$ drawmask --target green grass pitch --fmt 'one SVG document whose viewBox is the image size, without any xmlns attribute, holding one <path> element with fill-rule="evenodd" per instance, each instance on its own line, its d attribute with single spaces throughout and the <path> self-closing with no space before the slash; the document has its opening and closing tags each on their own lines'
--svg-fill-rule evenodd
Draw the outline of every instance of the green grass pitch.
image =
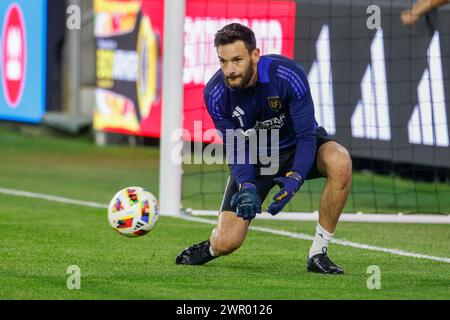
<svg viewBox="0 0 450 320">
<path fill-rule="evenodd" d="M 176 253 L 190 244 L 207 239 L 212 225 L 161 216 L 156 229 L 142 238 L 128 239 L 120 236 L 111 229 L 106 218 L 107 210 L 0 194 L 0 258 L 0 299 L 450 299 L 450 263 L 412 258 L 331 244 L 330 256 L 347 271 L 344 276 L 327 276 L 307 273 L 305 269 L 306 255 L 311 242 L 254 231 L 250 232 L 243 246 L 231 255 L 217 259 L 204 266 L 175 266 L 174 261 Z M 121 188 L 131 185 L 143 186 L 158 195 L 158 148 L 95 147 L 89 139 L 52 138 L 45 135 L 16 134 L 0 128 L 0 188 L 8 188 L 61 196 L 107 204 L 114 193 Z M 336 238 L 372 245 L 449 258 L 450 225 L 441 225 L 345 223 L 341 222 L 336 233 Z M 269 221 L 256 220 L 251 224 L 281 230 L 313 234 L 315 222 Z M 381 290 L 367 289 L 367 268 L 371 265 L 378 265 L 381 271 Z M 67 267 L 77 265 L 81 271 L 81 290 L 68 290 L 66 283 L 68 278 Z M 187 198 L 188 205 L 201 205 L 211 210 L 218 205 L 214 196 L 201 199 Z M 367 176 L 355 174 L 356 189 Z M 406 180 L 399 180 L 396 188 L 411 188 Z M 432 190 L 436 185 L 420 184 L 419 189 Z M 370 199 L 357 205 L 370 208 Z M 447 186 L 439 185 L 439 191 L 448 192 Z M 431 206 L 431 202 L 423 201 L 423 206 Z M 375 177 L 382 184 L 384 177 Z M 401 205 L 408 209 L 406 201 Z"/>
</svg>

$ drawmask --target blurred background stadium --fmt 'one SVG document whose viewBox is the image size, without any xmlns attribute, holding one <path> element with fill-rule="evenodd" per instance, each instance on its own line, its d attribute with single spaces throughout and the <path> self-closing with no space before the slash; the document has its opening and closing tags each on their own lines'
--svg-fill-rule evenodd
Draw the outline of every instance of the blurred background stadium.
<svg viewBox="0 0 450 320">
<path fill-rule="evenodd" d="M 344 213 L 384 213 L 405 216 L 423 214 L 448 218 L 450 214 L 450 145 L 449 141 L 450 89 L 450 4 L 428 12 L 412 28 L 405 26 L 400 18 L 402 11 L 412 7 L 415 1 L 407 0 L 208 0 L 185 0 L 182 52 L 175 52 L 183 61 L 182 82 L 164 89 L 164 47 L 173 35 L 164 33 L 168 13 L 163 0 L 114 1 L 110 0 L 2 0 L 0 4 L 1 73 L 0 107 L 0 195 L 11 212 L 23 213 L 46 208 L 42 213 L 46 228 L 52 228 L 51 221 L 56 221 L 70 230 L 79 230 L 78 217 L 66 208 L 50 209 L 34 201 L 21 207 L 15 199 L 29 192 L 106 204 L 117 190 L 130 185 L 144 186 L 160 198 L 163 191 L 170 200 L 172 184 L 180 184 L 179 202 L 176 193 L 172 201 L 184 211 L 217 214 L 228 174 L 227 164 L 183 164 L 174 180 L 160 189 L 169 178 L 160 174 L 163 145 L 159 142 L 166 129 L 162 119 L 164 108 L 175 108 L 173 115 L 186 131 L 183 144 L 193 152 L 184 154 L 184 159 L 196 159 L 216 138 L 194 132 L 195 121 L 201 121 L 202 134 L 214 127 L 203 102 L 203 87 L 219 66 L 213 44 L 213 36 L 220 27 L 232 21 L 244 23 L 255 31 L 262 54 L 277 53 L 293 58 L 302 65 L 308 76 L 315 104 L 316 118 L 332 137 L 348 148 L 352 156 L 354 172 L 351 194 Z M 423 243 L 410 247 L 412 251 L 430 248 L 437 255 L 448 255 L 449 225 L 430 227 L 385 226 L 398 233 L 399 240 L 395 244 L 408 247 L 406 239 L 417 236 Z M 286 210 L 300 214 L 317 212 L 324 179 L 308 181 Z M 163 103 L 164 90 L 182 93 L 182 105 L 174 106 Z M 371 28 L 367 21 L 377 12 L 380 8 L 380 27 Z M 423 239 L 435 232 L 440 236 L 435 247 Z M 106 213 L 101 209 L 95 223 L 106 226 Z M 53 211 L 65 213 L 68 220 L 58 220 L 49 213 Z M 19 214 L 13 225 L 26 228 Z M 16 233 L 4 233 L 15 246 Z M 356 228 L 347 225 L 347 230 L 357 238 Z M 448 286 L 448 277 L 438 285 Z M 168 293 L 166 297 L 180 297 Z"/>
<path fill-rule="evenodd" d="M 186 143 L 203 144 L 191 150 L 198 150 L 214 139 L 193 133 L 195 121 L 202 121 L 201 131 L 214 127 L 205 109 L 202 94 L 205 83 L 219 67 L 212 41 L 215 32 L 223 25 L 231 21 L 240 21 L 254 28 L 262 54 L 277 53 L 292 57 L 303 66 L 309 77 L 316 108 L 316 117 L 329 133 L 351 151 L 355 172 L 352 191 L 345 212 L 450 213 L 450 207 L 450 157 L 448 120 L 450 92 L 450 16 L 449 5 L 427 13 L 413 28 L 403 26 L 400 13 L 413 5 L 413 1 L 394 0 L 390 1 L 217 1 L 188 0 L 186 4 L 184 27 L 183 110 L 182 126 L 192 134 L 184 137 Z M 42 0 L 32 1 L 2 1 L 3 36 L 2 93 L 0 103 L 1 126 L 20 127 L 26 122 L 75 136 L 89 130 L 96 145 L 103 145 L 122 141 L 134 144 L 157 144 L 161 135 L 163 50 L 164 40 L 164 1 L 74 1 Z M 218 210 L 228 171 L 226 165 L 185 165 L 182 180 L 182 208 Z M 290 211 L 316 211 L 323 181 L 309 182 L 289 207 Z M 369 7 L 375 4 L 380 10 L 380 28 L 369 28 L 367 22 L 374 12 Z M 14 63 L 19 67 L 19 73 L 9 80 L 6 66 Z"/>
</svg>

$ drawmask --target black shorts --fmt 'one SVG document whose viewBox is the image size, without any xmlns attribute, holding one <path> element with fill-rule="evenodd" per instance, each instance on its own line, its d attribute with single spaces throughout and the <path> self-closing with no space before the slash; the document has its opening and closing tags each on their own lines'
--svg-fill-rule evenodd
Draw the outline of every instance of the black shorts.
<svg viewBox="0 0 450 320">
<path fill-rule="evenodd" d="M 294 147 L 279 152 L 279 169 L 277 173 L 272 175 L 260 175 L 260 167 L 256 166 L 256 184 L 261 200 L 261 204 L 262 204 L 270 191 L 275 185 L 273 181 L 274 177 L 284 176 L 291 167 L 292 167 L 295 155 L 296 148 Z M 317 158 L 317 151 L 320 146 L 325 143 L 334 140 L 328 137 L 328 134 L 323 127 L 318 127 L 316 130 L 316 158 L 312 167 L 306 179 L 306 180 L 310 180 L 322 177 L 324 177 L 319 171 L 316 164 Z M 232 197 L 238 190 L 238 186 L 234 176 L 230 174 L 228 178 L 220 210 L 220 212 L 225 211 L 235 211 L 235 209 L 231 207 L 231 201 Z"/>
</svg>

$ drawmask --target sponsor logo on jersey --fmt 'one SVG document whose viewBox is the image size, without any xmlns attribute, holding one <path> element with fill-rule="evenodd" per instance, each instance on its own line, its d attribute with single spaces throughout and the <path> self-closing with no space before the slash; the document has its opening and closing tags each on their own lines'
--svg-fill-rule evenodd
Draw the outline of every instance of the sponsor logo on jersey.
<svg viewBox="0 0 450 320">
<path fill-rule="evenodd" d="M 284 113 L 277 117 L 276 117 L 263 121 L 257 121 L 254 127 L 253 128 L 254 130 L 267 129 L 279 129 L 283 127 L 285 123 L 283 122 L 286 116 Z"/>
</svg>

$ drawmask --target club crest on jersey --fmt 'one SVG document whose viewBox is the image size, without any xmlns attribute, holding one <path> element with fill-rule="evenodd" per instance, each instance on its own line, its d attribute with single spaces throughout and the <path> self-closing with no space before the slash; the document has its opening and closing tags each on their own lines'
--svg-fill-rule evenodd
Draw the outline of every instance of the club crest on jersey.
<svg viewBox="0 0 450 320">
<path fill-rule="evenodd" d="M 268 97 L 268 100 L 270 108 L 275 111 L 279 111 L 281 108 L 281 102 L 279 96 L 275 96 L 277 97 Z"/>
</svg>

